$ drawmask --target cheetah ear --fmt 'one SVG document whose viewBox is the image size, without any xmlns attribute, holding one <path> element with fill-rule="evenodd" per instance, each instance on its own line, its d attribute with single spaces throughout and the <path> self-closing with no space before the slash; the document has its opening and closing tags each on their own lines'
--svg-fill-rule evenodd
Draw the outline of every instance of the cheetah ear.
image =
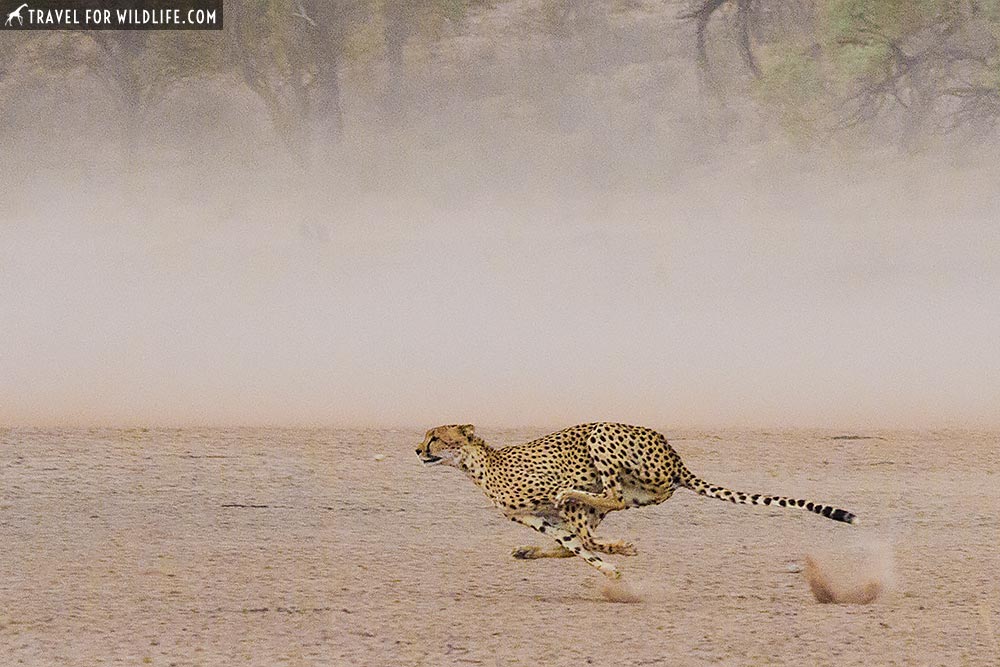
<svg viewBox="0 0 1000 667">
<path fill-rule="evenodd" d="M 465 424 L 458 427 L 461 434 L 465 437 L 470 438 L 474 435 L 474 425 L 470 424 Z"/>
</svg>

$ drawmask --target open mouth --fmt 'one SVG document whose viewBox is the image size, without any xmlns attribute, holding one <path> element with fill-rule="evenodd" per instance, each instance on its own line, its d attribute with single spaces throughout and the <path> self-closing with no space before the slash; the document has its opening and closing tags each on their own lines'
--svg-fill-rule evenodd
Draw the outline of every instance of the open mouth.
<svg viewBox="0 0 1000 667">
<path fill-rule="evenodd" d="M 437 463 L 441 461 L 441 457 L 433 456 L 429 456 L 427 457 L 421 457 L 422 462 L 426 465 L 431 465 Z"/>
</svg>

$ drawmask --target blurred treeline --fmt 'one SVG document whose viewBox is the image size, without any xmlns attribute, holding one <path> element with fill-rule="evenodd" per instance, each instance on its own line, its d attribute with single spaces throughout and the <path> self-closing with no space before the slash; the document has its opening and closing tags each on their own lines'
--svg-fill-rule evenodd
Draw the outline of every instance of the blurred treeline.
<svg viewBox="0 0 1000 667">
<path fill-rule="evenodd" d="M 87 81 L 103 99 L 87 109 L 113 119 L 125 161 L 133 164 L 165 108 L 210 89 L 225 91 L 218 99 L 237 99 L 232 116 L 259 116 L 264 134 L 293 162 L 305 166 L 334 155 L 344 142 L 409 130 L 427 144 L 445 145 L 454 135 L 511 137 L 517 127 L 572 143 L 581 136 L 604 136 L 606 152 L 656 145 L 662 132 L 695 135 L 724 143 L 737 136 L 766 136 L 805 146 L 832 141 L 879 142 L 911 153 L 939 143 L 982 141 L 993 136 L 1000 113 L 1000 0 L 698 0 L 674 2 L 623 0 L 227 0 L 223 32 L 6 32 L 0 41 L 0 110 L 8 120 L 1 133 L 36 128 L 22 108 L 33 94 L 58 105 L 64 90 Z M 216 116 L 210 132 L 224 132 L 223 116 Z"/>
</svg>

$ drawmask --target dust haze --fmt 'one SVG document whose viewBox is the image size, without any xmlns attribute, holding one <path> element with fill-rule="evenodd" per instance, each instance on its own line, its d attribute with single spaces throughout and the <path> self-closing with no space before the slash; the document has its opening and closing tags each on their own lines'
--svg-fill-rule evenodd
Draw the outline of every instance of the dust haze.
<svg viewBox="0 0 1000 667">
<path fill-rule="evenodd" d="M 844 428 L 997 426 L 1000 409 L 1000 178 L 995 134 L 936 142 L 919 151 L 900 150 L 889 122 L 880 142 L 844 136 L 813 143 L 788 136 L 751 97 L 735 91 L 724 104 L 699 80 L 688 29 L 667 11 L 612 18 L 596 36 L 583 30 L 515 39 L 521 2 L 478 9 L 429 48 L 411 39 L 399 112 L 391 115 L 379 89 L 386 76 L 378 56 L 362 56 L 341 68 L 345 133 L 331 152 L 304 165 L 289 156 L 259 100 L 229 76 L 208 76 L 173 87 L 142 119 L 140 152 L 130 169 L 120 156 L 120 122 L 100 80 L 90 75 L 56 78 L 23 70 L 0 81 L 0 424 L 185 425 L 195 424 L 429 426 L 450 421 L 555 426 L 602 419 L 662 425 L 814 426 Z"/>
</svg>

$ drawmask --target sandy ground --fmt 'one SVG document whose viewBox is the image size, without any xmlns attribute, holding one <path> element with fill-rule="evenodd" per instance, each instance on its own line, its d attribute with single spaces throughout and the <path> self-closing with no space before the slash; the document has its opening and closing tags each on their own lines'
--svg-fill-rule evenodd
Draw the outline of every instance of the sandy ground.
<svg viewBox="0 0 1000 667">
<path fill-rule="evenodd" d="M 879 439 L 845 440 L 828 431 L 665 431 L 692 470 L 711 481 L 747 491 L 766 491 L 827 501 L 855 511 L 864 521 L 862 528 L 839 524 L 802 511 L 739 507 L 680 491 L 664 505 L 614 514 L 600 528 L 604 536 L 634 540 L 641 553 L 623 561 L 627 581 L 645 600 L 637 604 L 611 603 L 602 596 L 599 576 L 577 559 L 516 562 L 508 554 L 515 545 L 541 543 L 530 530 L 505 521 L 458 470 L 421 467 L 413 452 L 420 432 L 319 430 L 56 430 L 0 429 L 0 665 L 703 665 L 1000 665 L 1000 552 L 1000 435 L 964 432 L 866 433 Z M 871 605 L 817 604 L 798 569 L 808 554 L 851 577 L 896 581 L 887 594 Z M 480 431 L 495 445 L 518 442 L 539 430 Z"/>
</svg>

